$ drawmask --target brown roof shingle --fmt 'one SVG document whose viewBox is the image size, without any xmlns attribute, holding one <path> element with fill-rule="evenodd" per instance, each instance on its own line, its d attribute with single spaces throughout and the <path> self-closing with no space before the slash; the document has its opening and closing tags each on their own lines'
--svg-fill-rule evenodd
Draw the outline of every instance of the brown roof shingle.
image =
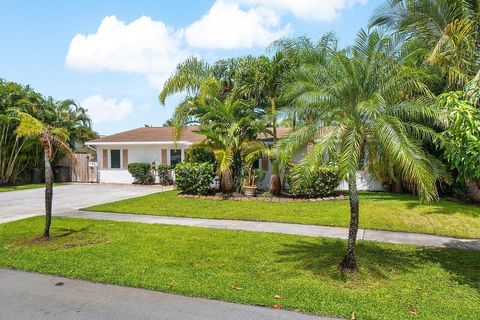
<svg viewBox="0 0 480 320">
<path fill-rule="evenodd" d="M 143 127 L 135 129 L 103 137 L 87 142 L 87 144 L 95 145 L 95 143 L 118 143 L 125 142 L 129 143 L 134 142 L 169 142 L 174 141 L 174 132 L 172 127 Z M 198 128 L 197 126 L 187 126 L 182 129 L 182 134 L 178 141 L 200 142 L 204 141 L 205 137 L 197 132 Z M 277 137 L 281 138 L 287 135 L 290 130 L 289 128 L 277 128 Z M 273 138 L 269 135 L 263 134 L 259 134 L 256 138 L 263 140 L 270 140 Z"/>
<path fill-rule="evenodd" d="M 159 142 L 174 141 L 174 131 L 172 127 L 142 127 L 139 128 L 99 138 L 88 142 L 88 144 L 115 142 Z M 202 142 L 206 137 L 195 132 L 199 128 L 195 126 L 187 126 L 182 129 L 182 133 L 179 141 Z"/>
</svg>

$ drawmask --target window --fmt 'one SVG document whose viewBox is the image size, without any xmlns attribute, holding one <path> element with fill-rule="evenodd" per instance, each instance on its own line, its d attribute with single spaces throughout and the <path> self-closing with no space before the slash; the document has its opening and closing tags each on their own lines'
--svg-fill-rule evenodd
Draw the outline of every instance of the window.
<svg viewBox="0 0 480 320">
<path fill-rule="evenodd" d="M 119 169 L 121 168 L 120 151 L 121 150 L 110 150 L 110 168 L 115 169 Z"/>
<path fill-rule="evenodd" d="M 175 165 L 182 162 L 182 154 L 181 149 L 170 149 L 170 165 L 174 167 L 177 166 Z"/>
</svg>

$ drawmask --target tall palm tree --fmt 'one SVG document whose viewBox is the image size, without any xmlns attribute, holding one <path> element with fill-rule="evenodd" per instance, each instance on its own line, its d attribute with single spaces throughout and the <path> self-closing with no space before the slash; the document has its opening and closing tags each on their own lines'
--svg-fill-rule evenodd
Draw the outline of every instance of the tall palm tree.
<svg viewBox="0 0 480 320">
<path fill-rule="evenodd" d="M 447 87 L 454 90 L 461 90 L 473 77 L 475 73 L 480 72 L 479 60 L 480 56 L 480 1 L 476 0 L 388 0 L 376 10 L 371 19 L 372 25 L 384 25 L 393 29 L 397 32 L 409 36 L 419 47 L 424 48 L 424 61 L 439 68 L 442 74 L 446 77 Z"/>
<path fill-rule="evenodd" d="M 359 200 L 357 189 L 356 173 L 360 168 L 360 161 L 364 158 L 365 170 L 374 171 L 378 163 L 387 164 L 399 175 L 399 179 L 414 184 L 421 199 L 427 203 L 437 198 L 435 183 L 442 165 L 423 150 L 422 143 L 433 139 L 437 133 L 428 125 L 439 125 L 440 114 L 435 108 L 409 99 L 418 95 L 429 94 L 425 82 L 429 79 L 422 72 L 402 64 L 402 54 L 396 49 L 400 47 L 396 39 L 388 38 L 377 30 L 369 32 L 361 30 L 354 44 L 348 52 L 334 52 L 325 64 L 307 64 L 300 67 L 293 76 L 295 81 L 287 89 L 285 94 L 292 98 L 298 109 L 311 115 L 313 120 L 301 125 L 286 138 L 279 142 L 280 160 L 284 161 L 308 147 L 308 151 L 298 165 L 305 175 L 311 174 L 318 166 L 337 158 L 341 178 L 347 180 L 350 205 L 350 221 L 347 251 L 340 265 L 342 271 L 357 269 L 355 249 L 359 220 Z"/>
<path fill-rule="evenodd" d="M 54 127 L 44 123 L 37 119 L 27 113 L 19 112 L 18 117 L 20 122 L 15 131 L 17 136 L 21 138 L 38 139 L 43 147 L 44 153 L 45 179 L 45 212 L 46 216 L 43 236 L 46 238 L 50 237 L 51 218 L 53 194 L 53 173 L 51 161 L 52 161 L 54 147 L 56 147 L 71 153 L 72 152 L 67 143 L 69 137 L 67 129 L 63 128 Z"/>
</svg>

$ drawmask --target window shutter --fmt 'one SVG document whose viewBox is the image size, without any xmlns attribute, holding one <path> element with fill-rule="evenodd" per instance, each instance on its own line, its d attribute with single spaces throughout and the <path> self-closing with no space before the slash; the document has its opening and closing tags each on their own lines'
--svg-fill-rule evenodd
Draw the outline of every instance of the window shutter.
<svg viewBox="0 0 480 320">
<path fill-rule="evenodd" d="M 161 163 L 165 165 L 167 164 L 167 149 L 162 149 L 161 152 Z"/>
<path fill-rule="evenodd" d="M 269 165 L 269 159 L 265 157 L 262 157 L 261 160 L 261 169 L 265 171 L 268 171 Z"/>
<path fill-rule="evenodd" d="M 123 154 L 123 169 L 128 169 L 128 149 L 124 149 L 122 150 Z"/>
<path fill-rule="evenodd" d="M 103 149 L 102 152 L 103 152 L 102 169 L 108 169 L 109 165 L 108 167 L 108 151 L 107 149 Z"/>
</svg>

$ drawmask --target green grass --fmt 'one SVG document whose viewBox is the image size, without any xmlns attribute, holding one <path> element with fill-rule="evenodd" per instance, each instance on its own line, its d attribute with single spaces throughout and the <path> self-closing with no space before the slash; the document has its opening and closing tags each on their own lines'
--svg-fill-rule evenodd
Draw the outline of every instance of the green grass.
<svg viewBox="0 0 480 320">
<path fill-rule="evenodd" d="M 0 225 L 0 267 L 26 270 L 100 282 L 131 286 L 242 303 L 270 306 L 280 304 L 283 308 L 322 315 L 349 317 L 354 310 L 358 319 L 478 319 L 480 311 L 480 256 L 478 252 L 449 249 L 434 249 L 359 241 L 358 250 L 360 270 L 358 274 L 342 274 L 336 269 L 345 249 L 345 241 L 297 236 L 239 231 L 213 230 L 200 228 L 64 218 L 54 218 L 52 230 L 53 239 L 45 242 L 37 239 L 42 230 L 43 218 L 37 217 Z M 274 295 L 281 295 L 283 299 L 275 299 Z"/>
<path fill-rule="evenodd" d="M 17 185 L 13 185 L 1 186 L 0 184 L 0 192 L 6 192 L 23 190 L 40 188 L 44 188 L 45 184 L 41 183 L 37 183 L 39 184 L 33 184 Z M 54 183 L 54 186 L 58 186 L 63 184 L 62 183 Z"/>
<path fill-rule="evenodd" d="M 90 207 L 85 210 L 96 211 L 189 217 L 284 222 L 333 226 L 348 226 L 349 220 L 348 200 L 341 200 L 317 202 L 299 202 L 281 203 L 257 201 L 208 200 L 176 197 L 177 192 L 171 191 Z M 409 195 L 397 195 L 385 193 L 362 193 L 360 197 L 360 227 L 368 229 L 402 231 L 423 233 L 465 238 L 480 238 L 480 207 L 476 206 L 443 200 L 429 205 L 421 205 L 416 197 Z"/>
</svg>

